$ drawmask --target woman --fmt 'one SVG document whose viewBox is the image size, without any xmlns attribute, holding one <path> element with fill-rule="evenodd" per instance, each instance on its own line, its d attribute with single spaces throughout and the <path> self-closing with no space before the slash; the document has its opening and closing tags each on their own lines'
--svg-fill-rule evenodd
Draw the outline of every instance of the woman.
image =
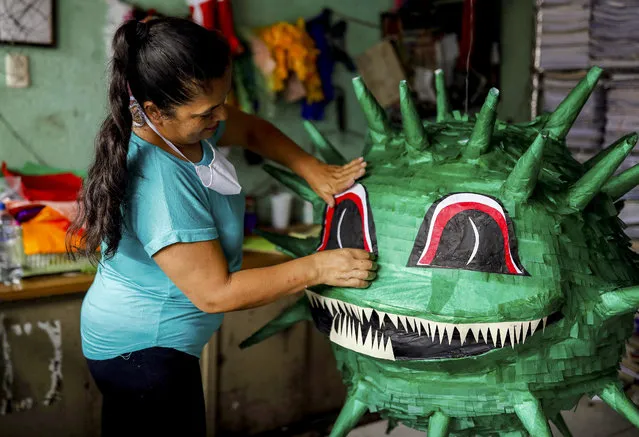
<svg viewBox="0 0 639 437">
<path fill-rule="evenodd" d="M 80 203 L 80 213 L 72 233 L 84 226 L 83 247 L 90 256 L 101 246 L 102 259 L 94 282 L 83 303 L 81 318 L 82 347 L 92 375 L 103 396 L 103 435 L 205 435 L 204 404 L 198 358 L 205 343 L 219 327 L 225 312 L 260 306 L 317 284 L 364 288 L 374 279 L 376 266 L 367 252 L 348 249 L 324 252 L 271 267 L 241 271 L 244 201 L 233 167 L 214 146 L 240 145 L 286 166 L 308 181 L 309 185 L 330 204 L 335 194 L 349 188 L 364 172 L 365 164 L 360 158 L 343 167 L 328 166 L 311 157 L 269 123 L 224 105 L 231 84 L 230 51 L 223 37 L 186 20 L 168 18 L 141 23 L 132 21 L 123 24 L 114 35 L 109 95 L 110 112 L 96 140 L 96 156 L 87 176 Z"/>
</svg>

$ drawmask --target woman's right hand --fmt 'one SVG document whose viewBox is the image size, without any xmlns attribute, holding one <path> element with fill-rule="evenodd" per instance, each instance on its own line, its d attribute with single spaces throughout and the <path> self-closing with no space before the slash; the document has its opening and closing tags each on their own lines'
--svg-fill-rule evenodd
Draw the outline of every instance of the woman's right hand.
<svg viewBox="0 0 639 437">
<path fill-rule="evenodd" d="M 358 249 L 336 249 L 316 253 L 311 255 L 316 273 L 316 280 L 317 284 L 323 284 L 340 287 L 361 288 L 367 288 L 372 280 L 376 279 L 377 263 L 373 260 L 374 255 L 366 251 Z"/>
</svg>

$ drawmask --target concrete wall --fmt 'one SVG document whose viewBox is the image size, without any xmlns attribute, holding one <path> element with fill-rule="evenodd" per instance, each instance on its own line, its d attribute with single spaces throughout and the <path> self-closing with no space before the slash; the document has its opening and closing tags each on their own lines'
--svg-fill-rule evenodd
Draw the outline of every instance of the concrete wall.
<svg viewBox="0 0 639 437">
<path fill-rule="evenodd" d="M 106 69 L 105 48 L 103 33 L 106 9 L 105 0 L 58 0 L 58 47 L 53 49 L 0 46 L 0 55 L 17 51 L 29 55 L 33 86 L 27 89 L 8 89 L 0 79 L 0 159 L 16 167 L 36 158 L 30 149 L 49 165 L 63 168 L 84 169 L 90 161 L 93 151 L 93 139 L 105 112 Z M 533 22 L 533 0 L 502 0 L 502 92 L 501 117 L 519 121 L 528 118 L 529 76 L 531 62 Z M 234 0 L 236 22 L 240 26 L 251 27 L 265 25 L 281 20 L 293 21 L 299 17 L 312 17 L 324 6 L 366 22 L 378 23 L 378 13 L 392 5 L 392 0 L 319 0 L 300 2 L 285 0 Z M 336 127 L 334 106 L 328 108 L 326 120 L 318 125 L 333 142 L 339 145 L 348 157 L 354 157 L 361 151 L 365 126 L 350 84 L 351 75 L 341 65 L 336 72 L 334 81 L 346 91 L 349 134 L 340 135 Z M 302 146 L 309 147 L 310 143 L 302 129 L 299 105 L 279 105 L 273 122 Z M 356 56 L 379 39 L 379 29 L 349 21 L 347 49 Z M 250 192 L 272 187 L 272 182 L 260 170 L 239 164 L 240 177 Z M 188 10 L 183 0 L 143 0 L 138 2 L 142 6 L 156 9 L 166 14 L 187 15 Z M 3 62 L 0 62 L 0 78 L 4 80 Z M 17 132 L 17 139 L 10 130 Z"/>
<path fill-rule="evenodd" d="M 26 161 L 36 159 L 30 149 L 50 166 L 83 170 L 89 164 L 93 151 L 93 140 L 105 113 L 106 59 L 103 32 L 106 9 L 105 0 L 67 0 L 58 2 L 58 19 L 59 41 L 56 49 L 0 46 L 0 54 L 19 52 L 29 55 L 33 86 L 26 89 L 9 89 L 0 82 L 0 115 L 11 126 L 11 130 L 0 119 L 0 158 L 13 166 L 20 166 Z M 351 0 L 347 2 L 333 0 L 298 2 L 287 0 L 235 0 L 234 6 L 237 25 L 250 27 L 266 25 L 281 20 L 293 21 L 300 17 L 311 18 L 325 6 L 372 23 L 378 23 L 378 13 L 393 4 L 390 0 Z M 365 126 L 350 85 L 351 75 L 339 66 L 335 79 L 347 92 L 348 127 L 359 134 L 339 136 L 335 127 L 335 113 L 332 106 L 327 112 L 327 122 L 319 125 L 336 143 L 344 145 L 347 154 L 354 156 L 362 149 Z M 273 122 L 304 147 L 311 145 L 302 129 L 299 105 L 279 105 Z M 379 39 L 379 29 L 350 22 L 347 46 L 351 53 L 360 53 Z M 185 15 L 189 12 L 183 0 L 144 0 L 137 3 L 144 7 L 155 8 L 164 14 Z M 250 189 L 272 184 L 262 171 L 239 165 L 241 181 Z M 12 129 L 20 138 L 13 136 Z"/>
</svg>

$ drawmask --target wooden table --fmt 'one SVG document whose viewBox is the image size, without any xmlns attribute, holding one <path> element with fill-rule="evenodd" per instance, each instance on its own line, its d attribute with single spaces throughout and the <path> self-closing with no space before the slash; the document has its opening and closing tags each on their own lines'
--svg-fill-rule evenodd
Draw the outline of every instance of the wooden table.
<svg viewBox="0 0 639 437">
<path fill-rule="evenodd" d="M 51 275 L 24 279 L 21 286 L 8 286 L 0 285 L 0 302 L 17 301 L 78 293 L 85 293 L 93 282 L 94 275 L 84 274 L 64 274 L 62 275 Z M 263 267 L 274 265 L 290 260 L 290 257 L 279 253 L 245 251 L 244 254 L 242 269 L 247 269 Z"/>
<path fill-rule="evenodd" d="M 222 327 L 205 347 L 200 360 L 207 412 L 208 436 L 223 435 L 253 435 L 268 431 L 280 430 L 284 427 L 307 429 L 312 420 L 330 415 L 331 419 L 322 423 L 328 425 L 343 402 L 345 390 L 334 362 L 328 340 L 308 322 L 300 323 L 260 344 L 244 350 L 238 344 L 295 302 L 298 296 L 291 296 L 262 307 L 227 313 Z M 101 397 L 90 375 L 81 349 L 80 328 L 80 312 L 85 293 L 94 281 L 94 275 L 69 274 L 26 278 L 20 288 L 0 286 L 0 344 L 0 380 L 5 361 L 12 364 L 13 381 L 8 384 L 12 391 L 14 412 L 0 417 L 0 435 L 34 437 L 42 435 L 42 429 L 47 429 L 50 435 L 76 435 L 98 437 Z M 242 269 L 261 268 L 285 262 L 291 259 L 281 253 L 245 251 Z M 56 350 L 62 358 L 63 385 L 54 384 L 51 364 L 57 357 Z M 60 398 L 50 405 L 45 405 L 45 397 L 54 387 Z M 34 401 L 28 411 L 15 412 L 25 398 Z M 60 337 L 51 337 L 43 328 L 56 328 Z M 7 394 L 0 389 L 0 402 Z"/>
</svg>

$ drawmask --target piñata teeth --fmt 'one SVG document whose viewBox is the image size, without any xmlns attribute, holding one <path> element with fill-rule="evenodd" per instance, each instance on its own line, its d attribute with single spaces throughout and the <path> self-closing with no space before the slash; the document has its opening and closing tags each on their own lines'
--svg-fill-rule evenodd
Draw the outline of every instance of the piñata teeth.
<svg viewBox="0 0 639 437">
<path fill-rule="evenodd" d="M 455 330 L 459 334 L 462 346 L 471 334 L 475 342 L 483 342 L 488 344 L 488 333 L 491 334 L 493 347 L 503 347 L 509 338 L 512 347 L 525 341 L 527 337 L 534 334 L 540 324 L 545 328 L 547 317 L 533 320 L 508 322 L 453 324 L 433 321 L 417 317 L 398 315 L 356 305 L 320 295 L 311 291 L 305 290 L 311 306 L 328 310 L 333 318 L 333 325 L 331 329 L 330 338 L 333 342 L 349 349 L 371 356 L 386 359 L 395 359 L 390 338 L 384 335 L 382 330 L 378 331 L 370 327 L 367 333 L 362 333 L 361 328 L 348 328 L 354 324 L 358 325 L 370 322 L 373 314 L 377 314 L 382 329 L 386 316 L 396 329 L 401 325 L 405 330 L 415 332 L 420 336 L 429 336 L 434 343 L 439 337 L 439 342 L 451 343 Z M 375 343 L 374 338 L 379 339 Z"/>
</svg>

